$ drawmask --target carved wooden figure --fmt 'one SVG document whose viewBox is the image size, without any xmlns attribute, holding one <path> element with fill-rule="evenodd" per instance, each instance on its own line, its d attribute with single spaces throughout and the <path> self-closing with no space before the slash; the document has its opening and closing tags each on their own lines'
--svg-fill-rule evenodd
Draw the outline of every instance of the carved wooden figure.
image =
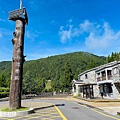
<svg viewBox="0 0 120 120">
<path fill-rule="evenodd" d="M 28 21 L 27 14 L 25 8 L 24 8 L 10 12 L 10 16 L 9 19 L 15 21 L 16 21 L 16 25 L 15 32 L 13 32 L 14 39 L 13 37 L 12 41 L 13 45 L 13 50 L 12 65 L 11 78 L 10 89 L 9 102 L 9 106 L 11 110 L 18 108 L 22 107 L 21 106 L 21 100 L 22 86 L 23 70 L 23 64 L 25 60 L 24 61 L 25 56 L 23 55 L 24 47 L 24 39 L 25 27 L 25 23 L 26 25 Z M 24 18 L 23 16 L 24 14 Z"/>
</svg>

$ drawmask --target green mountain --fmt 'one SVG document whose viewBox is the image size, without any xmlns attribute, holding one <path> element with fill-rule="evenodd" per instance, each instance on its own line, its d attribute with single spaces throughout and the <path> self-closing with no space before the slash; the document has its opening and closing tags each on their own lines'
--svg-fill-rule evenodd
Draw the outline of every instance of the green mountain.
<svg viewBox="0 0 120 120">
<path fill-rule="evenodd" d="M 64 84 L 65 75 L 68 74 L 68 76 L 73 76 L 70 78 L 77 79 L 78 74 L 79 74 L 84 71 L 91 68 L 104 64 L 106 62 L 106 58 L 102 56 L 93 55 L 93 54 L 85 52 L 75 52 L 73 53 L 69 53 L 60 55 L 50 56 L 52 57 L 43 58 L 36 60 L 26 61 L 24 64 L 24 74 L 23 78 L 28 79 L 28 75 L 30 80 L 31 78 L 31 81 L 47 80 L 49 80 L 53 81 L 52 84 L 53 87 L 57 87 L 62 81 Z M 2 77 L 4 76 L 7 83 L 6 84 L 7 87 L 9 85 L 11 69 L 11 62 L 9 61 L 3 61 L 5 62 L 0 62 L 0 81 L 2 81 Z M 3 86 L 0 85 L 2 88 Z M 64 72 L 68 71 L 67 72 L 67 73 Z M 41 82 L 40 84 L 42 84 Z"/>
<path fill-rule="evenodd" d="M 70 65 L 74 76 L 76 78 L 78 75 L 79 74 L 84 71 L 88 69 L 90 69 L 90 65 L 93 60 L 94 64 L 96 65 L 92 67 L 94 67 L 104 64 L 106 59 L 105 57 L 101 57 L 85 52 L 75 52 L 73 53 L 69 53 L 61 55 L 57 55 L 49 57 L 36 60 L 32 61 L 29 61 L 24 64 L 24 75 L 28 70 L 31 73 L 34 78 L 39 77 L 43 78 L 43 77 L 47 80 L 51 80 L 55 77 L 57 76 L 55 75 L 60 75 L 61 72 L 63 72 L 64 68 L 66 62 L 69 62 Z M 58 71 L 58 74 L 56 74 L 56 71 Z"/>
<path fill-rule="evenodd" d="M 10 69 L 11 67 L 11 61 L 3 61 L 1 62 L 0 63 L 0 72 L 4 70 Z"/>
</svg>

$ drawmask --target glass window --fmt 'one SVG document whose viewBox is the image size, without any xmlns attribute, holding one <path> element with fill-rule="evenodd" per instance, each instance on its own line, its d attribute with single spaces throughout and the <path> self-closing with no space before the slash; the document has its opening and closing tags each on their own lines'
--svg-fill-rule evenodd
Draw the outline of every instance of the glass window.
<svg viewBox="0 0 120 120">
<path fill-rule="evenodd" d="M 89 78 L 88 77 L 86 73 L 85 75 L 85 79 Z"/>
</svg>

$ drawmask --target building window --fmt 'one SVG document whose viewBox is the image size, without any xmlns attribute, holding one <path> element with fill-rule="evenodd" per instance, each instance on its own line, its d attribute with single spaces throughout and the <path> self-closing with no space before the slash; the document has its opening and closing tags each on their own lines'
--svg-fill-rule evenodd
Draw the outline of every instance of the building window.
<svg viewBox="0 0 120 120">
<path fill-rule="evenodd" d="M 105 71 L 100 72 L 102 73 L 102 77 L 105 77 L 106 75 Z"/>
<path fill-rule="evenodd" d="M 83 91 L 83 87 L 81 85 L 80 87 L 80 93 L 84 92 Z"/>
<path fill-rule="evenodd" d="M 111 70 L 109 70 L 107 71 L 108 75 L 111 75 Z"/>
<path fill-rule="evenodd" d="M 108 81 L 109 80 L 110 80 L 112 76 L 111 71 L 112 70 L 107 70 Z"/>
<path fill-rule="evenodd" d="M 89 78 L 88 77 L 86 73 L 85 75 L 85 79 Z"/>
<path fill-rule="evenodd" d="M 97 77 L 100 77 L 100 73 L 97 73 Z"/>
<path fill-rule="evenodd" d="M 74 86 L 74 92 L 76 92 L 76 85 L 74 84 L 73 88 Z"/>
</svg>

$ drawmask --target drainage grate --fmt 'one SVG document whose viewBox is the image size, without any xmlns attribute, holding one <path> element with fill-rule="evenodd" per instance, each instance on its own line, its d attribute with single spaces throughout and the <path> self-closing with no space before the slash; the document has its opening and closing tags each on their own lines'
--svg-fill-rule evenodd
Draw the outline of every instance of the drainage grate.
<svg viewBox="0 0 120 120">
<path fill-rule="evenodd" d="M 72 107 L 72 109 L 80 109 L 77 107 Z"/>
</svg>

